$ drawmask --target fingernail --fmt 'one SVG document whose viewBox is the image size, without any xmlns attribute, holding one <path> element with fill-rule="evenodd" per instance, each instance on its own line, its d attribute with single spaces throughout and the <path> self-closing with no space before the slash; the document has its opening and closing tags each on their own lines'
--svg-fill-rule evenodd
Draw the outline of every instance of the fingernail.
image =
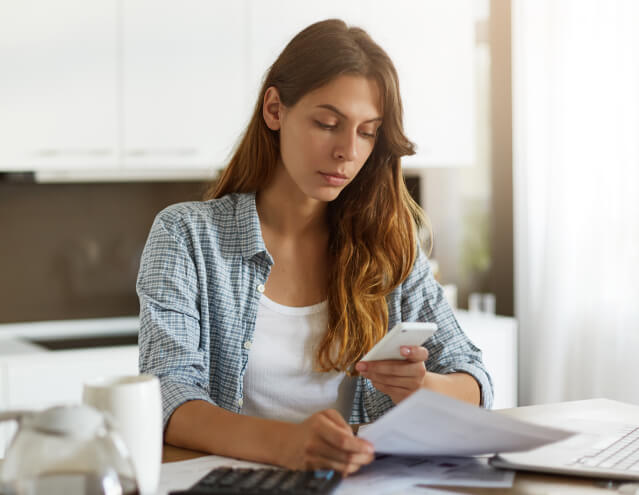
<svg viewBox="0 0 639 495">
<path fill-rule="evenodd" d="M 374 447 L 371 445 L 367 445 L 366 448 L 366 452 L 371 454 L 374 453 Z"/>
<path fill-rule="evenodd" d="M 411 351 L 409 347 L 402 346 L 401 349 L 401 354 L 405 356 L 411 355 L 410 354 Z"/>
<path fill-rule="evenodd" d="M 361 372 L 361 371 L 365 371 L 367 370 L 367 366 L 364 362 L 360 362 L 356 365 L 356 369 Z"/>
</svg>

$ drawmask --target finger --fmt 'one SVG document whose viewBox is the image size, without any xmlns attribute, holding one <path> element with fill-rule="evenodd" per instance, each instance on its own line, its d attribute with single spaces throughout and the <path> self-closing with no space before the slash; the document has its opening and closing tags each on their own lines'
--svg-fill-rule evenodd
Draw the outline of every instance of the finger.
<svg viewBox="0 0 639 495">
<path fill-rule="evenodd" d="M 374 452 L 367 452 L 369 451 L 355 453 L 342 450 L 320 439 L 319 439 L 306 451 L 312 456 L 320 456 L 324 458 L 339 462 L 345 465 L 352 464 L 365 464 L 371 461 L 374 457 Z"/>
<path fill-rule="evenodd" d="M 429 354 L 427 349 L 421 346 L 400 346 L 400 352 L 408 361 L 412 362 L 416 362 L 420 361 L 422 362 L 427 360 Z"/>
<path fill-rule="evenodd" d="M 342 478 L 357 471 L 361 467 L 358 465 L 351 465 L 345 464 L 322 457 L 315 457 L 310 459 L 308 463 L 306 468 L 307 470 L 324 469 L 328 469 L 333 470 L 342 474 Z"/>
<path fill-rule="evenodd" d="M 352 426 L 346 422 L 341 414 L 337 410 L 333 409 L 323 410 L 322 414 L 328 418 L 338 428 L 342 431 L 350 438 L 355 436 Z"/>
<path fill-rule="evenodd" d="M 309 462 L 313 468 L 333 469 L 342 473 L 343 474 L 351 474 L 357 471 L 362 466 L 368 464 L 374 460 L 374 455 L 372 454 L 365 457 L 363 456 L 359 456 L 350 460 L 343 461 L 330 456 L 320 454 L 310 455 Z"/>
<path fill-rule="evenodd" d="M 425 366 L 423 362 L 398 361 L 396 360 L 388 360 L 384 361 L 378 361 L 368 367 L 366 371 L 360 373 L 364 376 L 370 379 L 374 376 L 405 377 L 419 375 L 423 376 L 425 373 Z"/>
<path fill-rule="evenodd" d="M 343 451 L 355 453 L 372 453 L 373 449 L 372 445 L 368 442 L 362 439 L 355 437 L 352 431 L 347 424 L 345 428 L 336 424 L 324 414 L 318 428 L 318 437 L 334 448 Z"/>
<path fill-rule="evenodd" d="M 381 378 L 377 380 L 370 380 L 376 388 L 383 387 L 387 389 L 394 389 L 398 391 L 403 390 L 408 391 L 412 391 L 416 389 L 415 380 L 411 381 L 410 380 L 386 379 Z"/>
</svg>

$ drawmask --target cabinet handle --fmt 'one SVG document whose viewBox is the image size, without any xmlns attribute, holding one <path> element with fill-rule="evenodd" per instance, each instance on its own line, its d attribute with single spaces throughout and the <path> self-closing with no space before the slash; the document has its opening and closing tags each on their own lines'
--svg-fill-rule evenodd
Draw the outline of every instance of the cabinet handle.
<svg viewBox="0 0 639 495">
<path fill-rule="evenodd" d="M 131 149 L 126 151 L 126 155 L 132 157 L 156 156 L 177 157 L 194 156 L 198 154 L 198 150 L 195 148 L 168 148 L 166 149 Z"/>
<path fill-rule="evenodd" d="M 99 148 L 101 149 L 43 149 L 36 151 L 36 155 L 44 158 L 67 157 L 71 156 L 80 157 L 104 157 L 113 155 L 113 150 Z"/>
</svg>

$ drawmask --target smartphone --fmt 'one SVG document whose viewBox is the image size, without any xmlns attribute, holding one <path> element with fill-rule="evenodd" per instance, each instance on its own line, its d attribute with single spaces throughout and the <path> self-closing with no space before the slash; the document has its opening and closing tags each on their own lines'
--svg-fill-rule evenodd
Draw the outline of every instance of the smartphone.
<svg viewBox="0 0 639 495">
<path fill-rule="evenodd" d="M 364 361 L 385 360 L 391 359 L 400 360 L 407 359 L 400 352 L 400 346 L 410 346 L 421 345 L 437 331 L 437 326 L 435 323 L 421 322 L 399 322 L 360 360 Z"/>
</svg>

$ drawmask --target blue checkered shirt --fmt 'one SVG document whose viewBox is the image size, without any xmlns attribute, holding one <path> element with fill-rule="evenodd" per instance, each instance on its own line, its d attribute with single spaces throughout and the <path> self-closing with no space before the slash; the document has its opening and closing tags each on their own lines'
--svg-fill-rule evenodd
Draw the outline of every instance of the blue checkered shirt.
<svg viewBox="0 0 639 495">
<path fill-rule="evenodd" d="M 177 407 L 189 400 L 203 400 L 231 411 L 240 413 L 243 400 L 243 378 L 250 354 L 261 287 L 267 280 L 273 260 L 266 249 L 262 236 L 253 194 L 231 194 L 218 199 L 202 202 L 190 202 L 173 205 L 160 212 L 155 219 L 143 252 L 137 282 L 137 291 L 140 302 L 139 371 L 158 376 L 161 384 L 164 427 Z M 480 383 L 482 406 L 491 407 L 493 395 L 491 380 L 481 360 L 481 352 L 463 333 L 443 295 L 442 289 L 432 276 L 426 257 L 420 252 L 411 273 L 405 281 L 388 296 L 389 328 L 399 321 L 425 321 L 437 323 L 439 329 L 425 344 L 429 352 L 427 370 L 438 373 L 467 372 Z M 393 406 L 391 398 L 375 389 L 368 379 L 357 377 L 350 423 L 372 422 Z"/>
</svg>

